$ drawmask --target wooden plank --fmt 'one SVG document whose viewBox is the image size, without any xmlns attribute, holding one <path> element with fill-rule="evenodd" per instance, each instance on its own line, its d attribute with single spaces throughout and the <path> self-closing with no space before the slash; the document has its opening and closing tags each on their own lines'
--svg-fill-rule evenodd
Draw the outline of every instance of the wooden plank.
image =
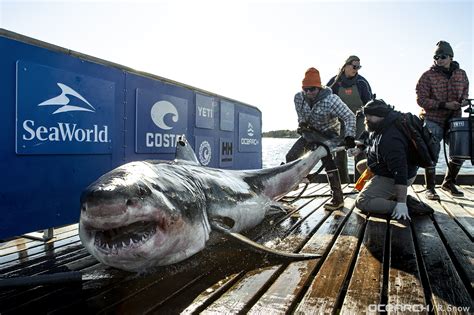
<svg viewBox="0 0 474 315">
<path fill-rule="evenodd" d="M 365 220 L 361 221 L 358 211 L 353 211 L 327 257 L 303 298 L 296 309 L 296 313 L 313 313 L 334 312 L 345 280 L 348 275 L 351 264 L 357 253 L 357 245 L 362 232 L 365 226 Z"/>
<path fill-rule="evenodd" d="M 58 241 L 72 237 L 78 234 L 77 229 L 65 232 L 64 232 L 49 240 L 45 242 L 28 239 L 20 238 L 18 242 L 14 245 L 10 241 L 10 246 L 6 246 L 4 249 L 0 250 L 0 264 L 6 262 L 10 259 L 13 260 L 19 257 L 23 259 L 34 253 L 39 249 L 41 251 L 43 247 Z"/>
<path fill-rule="evenodd" d="M 290 263 L 275 281 L 253 306 L 248 313 L 251 314 L 265 314 L 269 313 L 276 314 L 283 314 L 294 308 L 297 302 L 299 296 L 301 296 L 308 283 L 312 280 L 312 275 L 322 263 L 324 258 L 318 259 L 295 262 Z M 346 198 L 345 207 L 340 211 L 334 211 L 331 214 L 318 229 L 308 242 L 303 249 L 304 252 L 310 252 L 322 255 L 326 255 L 329 251 L 333 243 L 338 232 L 346 221 L 349 214 L 350 216 L 349 221 L 358 220 L 358 224 L 364 224 L 366 218 L 357 212 L 351 211 L 354 206 L 355 196 L 353 195 Z"/>
<path fill-rule="evenodd" d="M 31 243 L 34 245 L 37 244 L 44 244 L 45 242 L 33 240 L 29 238 L 19 237 L 6 241 L 0 243 L 0 256 L 9 253 L 7 250 L 8 248 L 13 247 L 13 251 L 15 251 L 15 247 L 25 245 L 25 247 L 30 247 L 26 244 Z M 68 226 L 59 227 L 54 229 L 55 239 L 59 239 L 64 238 L 64 234 L 73 231 L 77 231 L 78 227 L 78 224 L 66 225 Z"/>
<path fill-rule="evenodd" d="M 245 273 L 243 270 L 241 273 L 235 274 L 230 275 L 222 279 L 218 282 L 209 287 L 202 291 L 199 295 L 185 310 L 180 313 L 183 314 L 195 314 L 199 313 L 204 309 L 206 304 L 210 302 L 214 301 L 232 286 L 237 280 L 237 279 L 242 277 Z M 168 309 L 161 313 L 168 313 L 169 309 Z M 173 302 L 169 304 L 174 304 Z"/>
<path fill-rule="evenodd" d="M 431 301 L 434 309 L 440 311 L 457 310 L 458 307 L 469 307 L 474 310 L 471 298 L 467 290 L 459 276 L 442 242 L 430 217 L 426 216 L 421 216 L 412 218 L 417 242 L 427 276 L 431 293 Z"/>
<path fill-rule="evenodd" d="M 474 217 L 462 207 L 454 200 L 457 198 L 453 198 L 446 193 L 441 189 L 439 193 L 443 207 L 466 232 L 471 240 L 474 240 Z"/>
<path fill-rule="evenodd" d="M 60 255 L 78 250 L 83 247 L 80 241 L 78 236 L 74 236 L 69 238 L 48 244 L 37 248 L 33 251 L 29 255 L 25 257 L 21 257 L 16 260 L 11 260 L 11 256 L 8 261 L 0 265 L 0 273 L 5 274 L 14 270 L 22 269 L 28 266 L 37 264 L 43 261 L 48 261 L 54 258 L 55 256 Z"/>
<path fill-rule="evenodd" d="M 231 288 L 221 297 L 202 312 L 209 313 L 221 312 L 225 309 L 229 313 L 239 312 L 246 308 L 249 303 L 257 296 L 261 294 L 262 290 L 266 285 L 282 267 L 282 265 L 278 265 L 272 267 L 250 272 Z M 320 209 L 327 199 L 325 199 L 315 199 L 305 208 L 312 209 L 307 215 L 300 219 L 299 223 L 296 228 L 291 229 L 292 233 L 276 246 L 272 244 L 265 244 L 268 246 L 274 247 L 281 250 L 294 251 L 301 247 L 306 239 L 314 229 L 318 226 L 331 214 Z M 314 211 L 316 208 L 319 211 Z"/>
<path fill-rule="evenodd" d="M 472 216 L 474 216 L 474 193 L 469 189 L 465 189 L 468 187 L 463 187 L 463 191 L 465 196 L 464 198 L 452 198 L 455 200 Z"/>
<path fill-rule="evenodd" d="M 296 313 L 311 313 L 336 312 L 335 308 L 345 280 L 348 274 L 351 263 L 355 256 L 357 248 L 357 244 L 364 226 L 357 218 L 356 212 L 353 212 L 336 241 L 330 252 L 300 303 L 296 309 Z"/>
<path fill-rule="evenodd" d="M 439 203 L 425 198 L 423 194 L 418 195 L 421 200 L 430 205 L 435 210 L 433 217 L 437 226 L 438 230 L 442 235 L 446 245 L 450 250 L 453 256 L 451 258 L 457 261 L 458 271 L 461 276 L 472 290 L 474 287 L 474 244 L 465 232 L 448 214 Z"/>
<path fill-rule="evenodd" d="M 363 240 L 358 255 L 352 276 L 342 306 L 341 313 L 345 313 L 360 314 L 368 312 L 368 305 L 377 305 L 381 303 L 382 297 L 383 273 L 383 269 L 385 250 L 385 242 L 387 231 L 387 219 L 371 217 L 368 221 Z"/>
<path fill-rule="evenodd" d="M 253 299 L 255 295 L 258 295 L 279 268 L 282 266 L 278 265 L 247 272 L 245 277 L 232 286 L 225 294 L 214 303 L 199 314 L 236 314 L 246 309 L 249 302 Z"/>
<path fill-rule="evenodd" d="M 73 270 L 70 266 L 74 266 L 84 268 L 96 264 L 95 259 L 90 259 L 91 256 L 83 249 L 82 252 L 58 256 L 53 260 L 45 262 L 37 266 L 30 267 L 25 270 L 21 270 L 21 274 L 9 274 L 13 278 L 20 276 L 32 276 L 48 274 L 53 274 L 59 272 L 65 272 Z M 0 295 L 0 312 L 1 312 L 10 307 L 16 307 L 24 303 L 29 303 L 39 295 L 45 297 L 49 295 L 54 294 L 49 287 L 42 285 L 32 286 L 4 289 Z M 68 287 L 70 285 L 62 285 L 58 284 L 53 287 L 58 288 L 62 286 Z M 73 282 L 77 282 L 77 280 L 70 280 Z"/>
<path fill-rule="evenodd" d="M 423 286 L 417 261 L 415 245 L 412 236 L 412 231 L 409 222 L 405 221 L 397 221 L 391 220 L 390 225 L 391 229 L 389 273 L 388 288 L 388 295 L 387 304 L 393 307 L 394 311 L 388 313 L 407 313 L 410 307 L 417 310 L 416 314 L 426 314 L 428 310 L 425 298 Z"/>
</svg>

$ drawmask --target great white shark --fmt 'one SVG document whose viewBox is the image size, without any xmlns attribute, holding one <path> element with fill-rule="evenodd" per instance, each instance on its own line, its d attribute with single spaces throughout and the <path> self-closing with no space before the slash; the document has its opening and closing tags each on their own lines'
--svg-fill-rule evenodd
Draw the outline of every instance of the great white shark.
<svg viewBox="0 0 474 315">
<path fill-rule="evenodd" d="M 175 161 L 152 160 L 131 162 L 123 165 L 103 175 L 85 189 L 81 196 L 81 207 L 79 233 L 83 245 L 100 262 L 123 270 L 141 272 L 153 267 L 167 265 L 179 262 L 195 254 L 204 248 L 212 230 L 224 233 L 261 250 L 292 258 L 313 258 L 318 256 L 307 254 L 285 253 L 266 248 L 242 236 L 239 232 L 252 228 L 262 221 L 274 202 L 298 186 L 320 159 L 327 154 L 327 150 L 321 146 L 298 160 L 277 167 L 255 170 L 246 170 L 242 171 L 210 168 L 201 166 L 190 145 L 184 138 L 178 141 Z"/>
</svg>

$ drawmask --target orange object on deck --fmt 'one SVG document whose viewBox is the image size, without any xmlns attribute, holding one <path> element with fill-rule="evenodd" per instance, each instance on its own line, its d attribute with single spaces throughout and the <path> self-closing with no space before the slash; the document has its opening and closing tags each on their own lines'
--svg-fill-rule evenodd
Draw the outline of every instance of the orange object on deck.
<svg viewBox="0 0 474 315">
<path fill-rule="evenodd" d="M 355 189 L 359 191 L 361 191 L 368 180 L 370 180 L 374 175 L 374 173 L 373 173 L 367 168 L 361 175 L 357 181 L 355 185 Z"/>
</svg>

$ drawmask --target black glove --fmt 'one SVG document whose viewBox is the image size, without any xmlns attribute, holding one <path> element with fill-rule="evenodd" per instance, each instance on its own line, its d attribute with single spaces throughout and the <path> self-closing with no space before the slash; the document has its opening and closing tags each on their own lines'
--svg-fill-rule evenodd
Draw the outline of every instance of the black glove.
<svg viewBox="0 0 474 315">
<path fill-rule="evenodd" d="M 303 135 L 301 134 L 305 131 L 308 131 L 309 125 L 305 122 L 300 122 L 298 126 L 297 130 L 296 130 L 299 135 Z"/>
<path fill-rule="evenodd" d="M 346 136 L 344 140 L 345 140 L 345 145 L 346 149 L 353 148 L 355 147 L 355 138 L 350 136 Z"/>
</svg>

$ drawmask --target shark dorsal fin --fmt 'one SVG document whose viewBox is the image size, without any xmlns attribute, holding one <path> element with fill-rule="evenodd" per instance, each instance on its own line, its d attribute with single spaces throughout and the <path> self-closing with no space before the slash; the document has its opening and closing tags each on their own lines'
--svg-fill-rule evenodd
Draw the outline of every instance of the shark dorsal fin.
<svg viewBox="0 0 474 315">
<path fill-rule="evenodd" d="M 201 165 L 196 155 L 191 146 L 183 134 L 182 136 L 178 137 L 178 139 L 176 149 L 175 161 L 183 162 L 188 164 L 197 165 Z"/>
</svg>

